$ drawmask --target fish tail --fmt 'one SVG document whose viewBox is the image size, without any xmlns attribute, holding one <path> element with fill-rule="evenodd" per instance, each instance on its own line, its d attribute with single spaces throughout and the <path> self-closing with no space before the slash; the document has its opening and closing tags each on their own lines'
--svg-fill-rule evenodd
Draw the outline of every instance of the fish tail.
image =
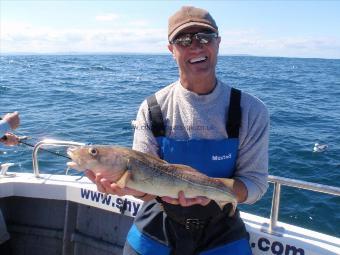
<svg viewBox="0 0 340 255">
<path fill-rule="evenodd" d="M 224 207 L 224 206 L 229 203 L 233 206 L 232 207 L 228 214 L 229 217 L 231 217 L 235 214 L 237 206 L 237 201 L 231 202 L 226 202 L 228 203 L 221 201 L 216 201 L 216 202 L 222 211 Z"/>
</svg>

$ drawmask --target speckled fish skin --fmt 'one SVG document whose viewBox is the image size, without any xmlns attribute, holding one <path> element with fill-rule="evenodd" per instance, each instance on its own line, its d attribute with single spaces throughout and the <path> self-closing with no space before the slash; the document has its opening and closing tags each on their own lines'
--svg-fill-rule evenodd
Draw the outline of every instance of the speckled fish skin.
<svg viewBox="0 0 340 255">
<path fill-rule="evenodd" d="M 232 203 L 235 211 L 237 203 L 236 197 L 230 187 L 220 180 L 215 178 L 211 178 L 186 165 L 170 164 L 163 160 L 151 155 L 122 147 L 99 145 L 87 145 L 89 146 L 70 147 L 67 152 L 73 161 L 68 163 L 68 166 L 79 171 L 84 171 L 89 169 L 96 173 L 100 173 L 108 180 L 119 183 L 121 187 L 127 187 L 161 197 L 166 196 L 177 198 L 179 191 L 183 191 L 186 198 L 190 198 L 203 196 L 216 201 L 222 209 L 226 203 Z M 125 177 L 128 171 L 128 178 Z"/>
</svg>

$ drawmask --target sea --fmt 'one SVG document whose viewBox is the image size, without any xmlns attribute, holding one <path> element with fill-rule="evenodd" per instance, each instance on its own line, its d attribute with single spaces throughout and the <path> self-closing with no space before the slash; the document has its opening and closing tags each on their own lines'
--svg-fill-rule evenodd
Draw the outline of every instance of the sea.
<svg viewBox="0 0 340 255">
<path fill-rule="evenodd" d="M 178 69 L 175 62 L 170 55 L 111 54 L 103 55 L 0 55 L 0 117 L 8 112 L 20 111 L 21 125 L 16 134 L 29 137 L 25 142 L 32 145 L 45 138 L 96 144 L 112 144 L 130 147 L 132 145 L 133 131 L 131 123 L 135 118 L 139 106 L 146 97 L 178 79 Z M 220 56 L 217 65 L 217 76 L 227 84 L 247 92 L 261 99 L 268 107 L 271 120 L 269 154 L 269 173 L 273 175 L 340 187 L 340 60 L 241 56 Z M 288 223 L 340 237 L 340 197 L 317 193 L 283 186 L 281 190 L 281 198 L 279 220 Z M 10 170 L 21 172 L 32 172 L 32 147 L 23 145 L 12 147 L 0 146 L 0 162 L 11 162 L 16 164 Z M 67 159 L 42 150 L 39 154 L 40 173 L 65 174 Z M 268 190 L 261 200 L 252 205 L 240 205 L 241 210 L 269 218 L 273 188 L 271 184 Z M 312 152 L 315 142 L 329 146 L 322 152 Z M 49 147 L 45 149 L 64 155 L 65 147 Z M 72 171 L 68 174 L 78 174 Z"/>
</svg>

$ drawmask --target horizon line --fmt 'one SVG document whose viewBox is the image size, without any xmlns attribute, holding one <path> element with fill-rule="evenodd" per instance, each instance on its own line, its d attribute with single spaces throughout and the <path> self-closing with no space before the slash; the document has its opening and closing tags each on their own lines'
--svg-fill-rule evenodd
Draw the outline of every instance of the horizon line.
<svg viewBox="0 0 340 255">
<path fill-rule="evenodd" d="M 0 56 L 21 56 L 26 55 L 26 56 L 30 55 L 34 56 L 39 55 L 93 55 L 169 55 L 172 53 L 164 53 L 160 52 L 156 53 L 148 52 L 92 52 L 88 51 L 90 52 L 45 52 L 41 53 L 37 52 L 0 52 Z M 310 57 L 288 56 L 283 56 L 263 55 L 241 54 L 229 54 L 223 53 L 225 54 L 220 54 L 217 56 L 223 56 L 244 57 L 253 57 L 274 58 L 288 58 L 309 59 L 315 59 L 336 60 L 340 60 L 340 58 L 315 57 Z"/>
</svg>

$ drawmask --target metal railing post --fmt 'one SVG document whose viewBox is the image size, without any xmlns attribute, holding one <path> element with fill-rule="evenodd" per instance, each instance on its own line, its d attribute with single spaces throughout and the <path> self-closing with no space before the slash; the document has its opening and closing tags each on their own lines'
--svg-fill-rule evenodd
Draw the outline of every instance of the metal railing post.
<svg viewBox="0 0 340 255">
<path fill-rule="evenodd" d="M 65 141 L 50 139 L 46 139 L 37 143 L 34 147 L 32 154 L 33 171 L 35 176 L 35 177 L 39 178 L 39 174 L 38 155 L 38 149 L 44 145 L 55 146 L 81 146 L 86 144 L 82 143 L 81 143 L 69 141 Z"/>
<path fill-rule="evenodd" d="M 274 186 L 272 201 L 272 204 L 270 217 L 269 232 L 271 233 L 275 232 L 276 225 L 278 220 L 279 210 L 280 202 L 281 184 L 275 181 Z"/>
</svg>

